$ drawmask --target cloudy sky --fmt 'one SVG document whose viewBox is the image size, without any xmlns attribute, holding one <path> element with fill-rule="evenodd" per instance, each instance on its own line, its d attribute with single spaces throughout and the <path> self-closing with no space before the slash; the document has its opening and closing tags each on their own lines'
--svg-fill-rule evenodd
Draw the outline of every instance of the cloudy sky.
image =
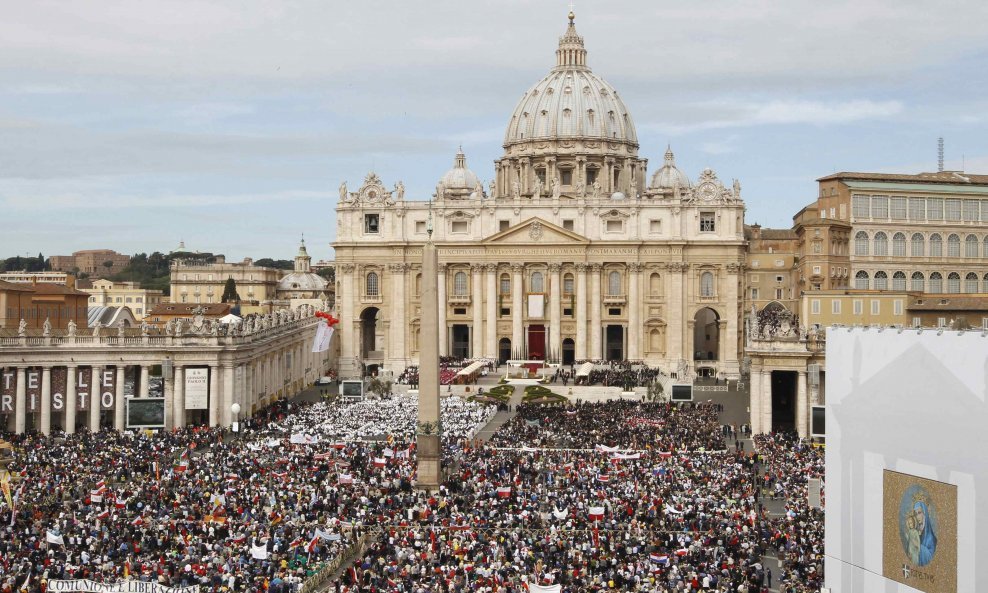
<svg viewBox="0 0 988 593">
<path fill-rule="evenodd" d="M 0 1 L 0 256 L 106 247 L 127 253 L 171 250 L 183 239 L 189 248 L 241 257 L 291 257 L 303 232 L 314 258 L 331 258 L 337 188 L 344 179 L 355 189 L 369 170 L 376 170 L 388 186 L 403 179 L 411 199 L 426 199 L 462 142 L 469 166 L 487 181 L 515 102 L 554 65 L 554 49 L 566 25 L 567 0 L 416 1 L 243 0 L 182 2 L 176 0 Z M 695 178 L 704 167 L 713 167 L 723 179 L 740 178 L 750 223 L 788 227 L 793 213 L 814 197 L 816 178 L 838 170 L 919 172 L 936 169 L 936 137 L 946 137 L 947 168 L 988 174 L 988 34 L 988 3 L 976 1 L 857 0 L 853 1 L 757 0 L 674 2 L 663 0 L 582 0 L 576 5 L 578 31 L 585 37 L 591 67 L 620 91 L 636 122 L 642 153 L 655 167 L 670 142 L 681 168 Z"/>
</svg>

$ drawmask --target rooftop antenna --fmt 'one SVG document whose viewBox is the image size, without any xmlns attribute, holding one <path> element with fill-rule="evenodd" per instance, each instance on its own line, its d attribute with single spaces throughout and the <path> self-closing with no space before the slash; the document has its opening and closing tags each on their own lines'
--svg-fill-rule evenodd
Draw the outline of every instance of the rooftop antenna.
<svg viewBox="0 0 988 593">
<path fill-rule="evenodd" d="M 938 137 L 938 172 L 944 172 L 944 141 L 943 137 Z"/>
</svg>

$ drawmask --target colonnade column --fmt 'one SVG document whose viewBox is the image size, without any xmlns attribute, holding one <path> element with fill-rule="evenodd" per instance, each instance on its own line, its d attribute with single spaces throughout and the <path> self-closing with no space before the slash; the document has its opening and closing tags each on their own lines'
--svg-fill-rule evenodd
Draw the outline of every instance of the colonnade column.
<svg viewBox="0 0 988 593">
<path fill-rule="evenodd" d="M 42 372 L 41 397 L 40 426 L 40 431 L 45 435 L 49 435 L 51 430 L 51 366 L 44 366 Z"/>
<path fill-rule="evenodd" d="M 627 334 L 628 344 L 628 353 L 627 357 L 631 360 L 638 360 L 642 358 L 640 348 L 643 333 L 642 326 L 640 319 L 640 305 L 641 301 L 639 293 L 639 278 L 642 268 L 642 264 L 638 263 L 631 263 L 628 267 L 629 276 L 628 305 L 629 303 L 628 330 Z"/>
<path fill-rule="evenodd" d="M 90 396 L 89 413 L 89 430 L 92 432 L 98 432 L 100 428 L 101 394 L 101 368 L 94 365 L 91 370 Z"/>
<path fill-rule="evenodd" d="M 185 427 L 185 406 L 184 383 L 184 370 L 182 366 L 178 365 L 174 365 L 173 370 L 173 415 L 174 427 Z"/>
<path fill-rule="evenodd" d="M 341 376 L 347 376 L 357 371 L 358 346 L 361 338 L 355 330 L 356 325 L 354 301 L 356 297 L 354 283 L 354 274 L 356 266 L 350 262 L 337 266 L 337 271 L 341 280 L 341 305 L 339 315 L 341 320 L 340 335 L 341 342 L 340 365 Z"/>
<path fill-rule="evenodd" d="M 485 335 L 485 356 L 489 358 L 495 358 L 498 356 L 497 345 L 497 305 L 499 294 L 497 283 L 497 264 L 490 263 L 485 265 L 486 273 L 486 321 L 487 325 Z"/>
<path fill-rule="evenodd" d="M 437 320 L 439 335 L 439 353 L 441 357 L 447 355 L 448 351 L 448 344 L 447 309 L 447 298 L 446 294 L 447 290 L 446 281 L 446 264 L 439 264 L 437 273 L 438 279 L 438 297 L 439 303 Z"/>
<path fill-rule="evenodd" d="M 559 263 L 550 263 L 548 267 L 550 274 L 550 316 L 549 351 L 547 358 L 555 359 L 561 362 L 562 357 L 561 350 L 561 295 L 562 289 L 560 276 L 561 266 Z"/>
<path fill-rule="evenodd" d="M 799 437 L 804 438 L 808 438 L 808 425 L 807 376 L 806 370 L 799 370 L 797 381 L 795 415 L 796 413 L 796 426 Z"/>
<path fill-rule="evenodd" d="M 394 359 L 400 359 L 402 365 L 407 365 L 409 358 L 405 342 L 407 327 L 407 320 L 405 306 L 407 294 L 406 287 L 406 272 L 410 266 L 404 263 L 395 263 L 390 265 L 392 296 L 390 305 L 392 315 L 391 338 L 388 350 L 389 358 Z M 403 369 L 396 369 L 397 373 Z"/>
<path fill-rule="evenodd" d="M 471 266 L 472 276 L 472 298 L 473 326 L 471 330 L 471 355 L 475 358 L 482 358 L 484 355 L 484 343 L 483 300 L 482 274 L 485 267 L 483 264 L 475 264 Z"/>
<path fill-rule="evenodd" d="M 762 404 L 761 417 L 761 433 L 769 433 L 772 429 L 772 401 L 771 370 L 763 370 L 762 377 L 761 404 Z"/>
<path fill-rule="evenodd" d="M 66 370 L 67 376 L 64 425 L 64 429 L 67 434 L 74 434 L 76 421 L 77 393 L 77 381 L 78 367 L 74 365 L 69 365 Z"/>
<path fill-rule="evenodd" d="M 743 272 L 743 265 L 739 263 L 729 263 L 726 268 L 727 272 L 727 288 L 726 302 L 730 304 L 729 317 L 726 329 L 726 341 L 722 333 L 722 342 L 726 342 L 728 348 L 725 352 L 724 360 L 728 363 L 728 369 L 732 372 L 739 372 L 740 366 L 738 359 L 740 355 L 739 348 L 739 319 L 743 319 L 743 305 L 738 295 L 739 277 Z"/>
<path fill-rule="evenodd" d="M 512 357 L 516 357 L 523 358 L 525 350 L 523 343 L 524 339 L 523 328 L 523 298 L 522 289 L 524 264 L 511 264 L 512 278 L 512 312 Z"/>
<path fill-rule="evenodd" d="M 761 389 L 762 385 L 761 376 L 761 371 L 750 367 L 749 372 L 749 422 L 751 426 L 752 434 L 759 434 L 761 426 L 760 411 L 761 413 Z"/>
<path fill-rule="evenodd" d="M 125 396 L 124 392 L 125 374 L 125 365 L 118 365 L 116 369 L 115 384 L 114 382 L 115 390 L 114 429 L 120 432 L 124 431 L 125 427 Z"/>
<path fill-rule="evenodd" d="M 234 401 L 234 374 L 235 368 L 232 361 L 224 362 L 223 369 L 223 396 L 220 413 L 222 427 L 229 427 L 232 423 L 232 415 L 231 406 Z"/>
<path fill-rule="evenodd" d="M 601 334 L 602 312 L 601 273 L 602 268 L 601 264 L 590 264 L 591 278 L 591 336 L 590 338 L 591 346 L 589 358 L 594 359 L 602 359 L 602 338 Z"/>
<path fill-rule="evenodd" d="M 140 367 L 140 377 L 139 381 L 140 385 L 139 392 L 139 397 L 144 398 L 149 397 L 149 366 L 142 364 Z"/>
<path fill-rule="evenodd" d="M 686 296 L 683 289 L 684 283 L 684 275 L 689 265 L 683 262 L 673 262 L 668 265 L 668 276 L 666 300 L 669 305 L 669 311 L 667 317 L 667 338 L 669 346 L 669 358 L 673 365 L 678 365 L 680 360 L 689 360 L 693 357 L 684 354 L 684 345 L 688 343 L 684 330 L 684 317 L 686 313 Z"/>
<path fill-rule="evenodd" d="M 15 417 L 14 434 L 23 434 L 26 429 L 26 367 L 18 365 L 16 373 L 15 402 Z"/>
<path fill-rule="evenodd" d="M 209 370 L 209 401 L 208 422 L 211 427 L 219 425 L 219 409 L 221 405 L 219 387 L 219 367 L 216 365 L 210 365 Z"/>
<path fill-rule="evenodd" d="M 575 356 L 575 360 L 583 360 L 588 358 L 587 353 L 587 280 L 586 276 L 588 265 L 581 263 L 577 263 L 575 267 L 577 272 L 576 301 L 576 333 Z"/>
</svg>

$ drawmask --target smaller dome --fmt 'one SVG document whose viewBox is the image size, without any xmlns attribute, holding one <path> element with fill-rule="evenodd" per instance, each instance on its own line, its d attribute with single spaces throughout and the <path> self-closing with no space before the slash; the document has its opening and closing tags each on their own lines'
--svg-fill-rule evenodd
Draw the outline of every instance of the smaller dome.
<svg viewBox="0 0 988 593">
<path fill-rule="evenodd" d="M 690 188 L 692 185 L 687 175 L 676 167 L 673 153 L 670 148 L 667 148 L 663 166 L 654 173 L 651 182 L 650 189 L 661 189 Z"/>
<path fill-rule="evenodd" d="M 621 200 L 626 199 L 626 195 L 622 192 L 618 191 L 620 192 L 615 192 L 611 195 L 611 199 L 616 200 Z"/>
<path fill-rule="evenodd" d="M 305 292 L 313 291 L 320 292 L 326 290 L 329 281 L 314 273 L 308 273 L 292 272 L 283 277 L 278 284 L 278 292 L 307 291 Z"/>
<path fill-rule="evenodd" d="M 466 167 L 465 160 L 465 156 L 461 147 L 456 154 L 453 168 L 447 171 L 442 177 L 441 183 L 446 190 L 466 190 L 473 191 L 479 183 L 479 179 L 475 173 Z"/>
</svg>

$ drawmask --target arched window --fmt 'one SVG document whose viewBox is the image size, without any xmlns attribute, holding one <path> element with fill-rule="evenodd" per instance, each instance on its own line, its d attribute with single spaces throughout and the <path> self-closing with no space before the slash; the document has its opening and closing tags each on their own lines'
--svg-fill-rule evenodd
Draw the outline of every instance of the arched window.
<svg viewBox="0 0 988 593">
<path fill-rule="evenodd" d="M 379 280 L 378 276 L 376 272 L 369 272 L 366 277 L 366 295 L 374 297 L 379 296 Z"/>
<path fill-rule="evenodd" d="M 714 275 L 710 272 L 702 272 L 700 279 L 700 295 L 703 297 L 710 297 L 714 296 Z"/>
<path fill-rule="evenodd" d="M 866 271 L 858 271 L 855 276 L 855 289 L 869 289 L 869 277 Z"/>
<path fill-rule="evenodd" d="M 988 293 L 988 273 L 986 273 L 983 278 L 982 281 L 982 292 L 984 293 Z"/>
<path fill-rule="evenodd" d="M 892 283 L 892 290 L 902 291 L 906 290 L 906 277 L 905 273 L 901 271 L 894 272 Z"/>
<path fill-rule="evenodd" d="M 942 257 L 943 253 L 942 238 L 940 234 L 935 233 L 930 236 L 930 244 L 929 255 L 932 257 Z"/>
<path fill-rule="evenodd" d="M 911 277 L 911 290 L 920 292 L 924 291 L 925 279 L 924 275 L 920 272 L 914 272 Z"/>
<path fill-rule="evenodd" d="M 511 291 L 511 287 L 510 276 L 507 274 L 502 274 L 500 277 L 500 294 L 504 295 L 508 295 Z"/>
<path fill-rule="evenodd" d="M 650 296 L 655 297 L 661 296 L 661 277 L 659 273 L 652 273 L 649 278 L 649 292 Z"/>
<path fill-rule="evenodd" d="M 531 293 L 540 293 L 544 292 L 544 283 L 543 276 L 541 272 L 536 271 L 532 273 L 531 280 Z"/>
<path fill-rule="evenodd" d="M 942 275 L 938 272 L 934 272 L 930 274 L 929 289 L 929 293 L 943 293 L 943 284 Z"/>
<path fill-rule="evenodd" d="M 986 236 L 983 241 L 983 257 L 988 258 L 988 236 Z"/>
<path fill-rule="evenodd" d="M 874 254 L 877 256 L 884 256 L 888 255 L 888 242 L 887 235 L 883 232 L 877 232 L 874 237 Z"/>
<path fill-rule="evenodd" d="M 959 236 L 955 234 L 948 235 L 948 240 L 947 253 L 948 257 L 960 257 L 960 240 Z"/>
<path fill-rule="evenodd" d="M 978 257 L 979 253 L 979 247 L 980 243 L 975 235 L 971 234 L 966 237 L 965 242 L 965 257 L 972 258 Z"/>
<path fill-rule="evenodd" d="M 906 256 L 906 237 L 904 233 L 896 233 L 893 237 L 893 256 Z"/>
<path fill-rule="evenodd" d="M 888 288 L 887 283 L 888 278 L 886 272 L 882 271 L 875 272 L 874 281 L 874 288 L 877 290 L 885 290 Z"/>
<path fill-rule="evenodd" d="M 947 293 L 960 293 L 960 284 L 961 280 L 959 274 L 955 272 L 948 274 L 947 285 Z"/>
<path fill-rule="evenodd" d="M 567 296 L 574 294 L 574 279 L 572 274 L 567 273 L 563 279 L 563 294 Z"/>
<path fill-rule="evenodd" d="M 611 271 L 608 276 L 608 296 L 621 296 L 621 277 L 619 272 L 615 271 Z"/>
<path fill-rule="evenodd" d="M 920 233 L 916 233 L 912 235 L 911 242 L 911 255 L 914 257 L 922 257 L 924 254 L 924 236 Z"/>
<path fill-rule="evenodd" d="M 466 296 L 468 291 L 467 280 L 467 275 L 462 271 L 457 271 L 454 275 L 453 290 L 453 294 L 457 296 Z"/>
<path fill-rule="evenodd" d="M 969 293 L 977 293 L 979 284 L 978 278 L 977 274 L 971 272 L 966 275 L 965 279 L 965 283 L 964 292 Z"/>
<path fill-rule="evenodd" d="M 859 231 L 855 236 L 855 255 L 864 256 L 869 255 L 869 241 L 867 233 L 863 231 Z"/>
</svg>

